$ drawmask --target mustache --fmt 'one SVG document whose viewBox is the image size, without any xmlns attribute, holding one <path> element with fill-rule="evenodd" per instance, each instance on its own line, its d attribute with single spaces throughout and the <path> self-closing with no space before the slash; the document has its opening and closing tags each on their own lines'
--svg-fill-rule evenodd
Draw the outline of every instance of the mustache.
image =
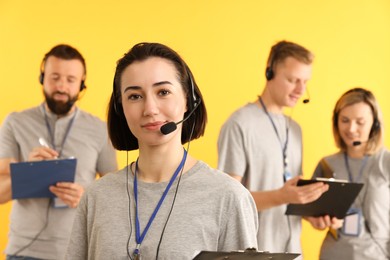
<svg viewBox="0 0 390 260">
<path fill-rule="evenodd" d="M 71 96 L 67 93 L 62 91 L 56 91 L 52 93 L 52 96 L 56 94 L 65 95 L 67 95 L 69 97 Z"/>
</svg>

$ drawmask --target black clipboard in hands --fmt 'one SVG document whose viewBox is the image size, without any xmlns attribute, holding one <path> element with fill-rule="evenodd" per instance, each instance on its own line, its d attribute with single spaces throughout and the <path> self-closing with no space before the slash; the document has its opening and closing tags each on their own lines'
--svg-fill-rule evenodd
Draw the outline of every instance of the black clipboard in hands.
<svg viewBox="0 0 390 260">
<path fill-rule="evenodd" d="M 77 159 L 73 158 L 61 159 L 37 161 L 13 163 L 10 164 L 11 174 L 12 199 L 39 198 L 52 198 L 57 197 L 49 190 L 49 186 L 54 185 L 58 182 L 74 182 Z"/>
<path fill-rule="evenodd" d="M 335 217 L 339 219 L 343 219 L 346 215 L 348 210 L 357 197 L 363 186 L 363 183 L 351 183 L 341 180 L 321 178 L 309 180 L 299 180 L 297 185 L 300 186 L 314 183 L 319 182 L 323 182 L 329 185 L 329 189 L 320 196 L 317 200 L 310 203 L 304 204 L 290 204 L 287 206 L 286 215 L 292 215 L 309 216 L 316 217 L 328 215 L 331 217 Z"/>
</svg>

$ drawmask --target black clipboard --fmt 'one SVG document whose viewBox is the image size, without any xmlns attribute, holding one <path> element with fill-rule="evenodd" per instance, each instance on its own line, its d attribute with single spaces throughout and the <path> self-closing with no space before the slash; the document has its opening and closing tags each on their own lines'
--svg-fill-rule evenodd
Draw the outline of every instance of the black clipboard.
<svg viewBox="0 0 390 260">
<path fill-rule="evenodd" d="M 242 251 L 224 252 L 206 251 L 202 251 L 192 260 L 223 260 L 227 259 L 232 260 L 292 260 L 298 257 L 301 254 L 287 253 L 271 253 L 267 252 L 247 251 Z"/>
<path fill-rule="evenodd" d="M 298 186 L 305 185 L 317 182 L 323 182 L 329 185 L 329 190 L 321 195 L 321 197 L 315 201 L 307 204 L 290 204 L 287 206 L 286 215 L 291 215 L 310 216 L 317 217 L 327 215 L 331 217 L 336 217 L 339 219 L 343 219 L 346 215 L 348 210 L 356 198 L 363 187 L 363 183 L 351 183 L 344 181 L 331 179 L 319 178 L 318 179 L 308 180 L 298 180 Z"/>
<path fill-rule="evenodd" d="M 73 158 L 68 159 L 61 159 L 37 161 L 13 163 L 10 164 L 11 174 L 12 199 L 39 198 L 52 198 L 57 197 L 49 190 L 49 186 L 54 185 L 58 182 L 74 182 L 77 159 Z"/>
</svg>

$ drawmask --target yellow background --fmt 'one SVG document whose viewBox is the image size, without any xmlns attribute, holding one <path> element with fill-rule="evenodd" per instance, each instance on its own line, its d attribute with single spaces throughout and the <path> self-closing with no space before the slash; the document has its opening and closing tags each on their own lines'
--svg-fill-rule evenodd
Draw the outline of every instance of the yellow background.
<svg viewBox="0 0 390 260">
<path fill-rule="evenodd" d="M 390 52 L 390 0 L 361 1 L 349 0 L 330 0 L 326 1 L 306 0 L 242 0 L 238 1 L 222 0 L 125 1 L 71 0 L 64 1 L 52 0 L 0 0 L 0 123 L 10 111 L 19 111 L 39 104 L 43 99 L 41 87 L 38 82 L 39 66 L 44 54 L 53 46 L 60 43 L 68 43 L 79 49 L 86 59 L 88 74 L 86 82 L 88 88 L 85 95 L 78 103 L 80 107 L 104 119 L 106 115 L 106 105 L 111 91 L 115 62 L 134 44 L 143 41 L 161 42 L 168 45 L 180 53 L 190 66 L 201 89 L 208 109 L 209 121 L 205 136 L 199 140 L 191 143 L 191 153 L 215 167 L 217 163 L 216 141 L 221 125 L 232 112 L 249 101 L 253 101 L 263 88 L 265 81 L 264 73 L 266 60 L 270 47 L 277 41 L 285 39 L 299 43 L 315 53 L 313 77 L 309 84 L 311 102 L 306 105 L 299 103 L 294 110 L 285 111 L 301 124 L 304 136 L 304 176 L 309 177 L 320 158 L 335 151 L 331 130 L 331 112 L 336 101 L 341 94 L 351 87 L 362 86 L 371 89 L 377 97 L 384 113 L 385 122 L 390 122 L 390 74 L 389 70 Z M 305 259 L 317 259 L 319 247 L 324 233 L 315 231 L 304 222 L 303 247 Z M 0 253 L 4 250 L 7 240 L 11 203 L 0 205 Z M 119 153 L 119 166 L 125 166 L 125 153 Z M 131 160 L 135 159 L 136 153 L 130 153 Z"/>
</svg>

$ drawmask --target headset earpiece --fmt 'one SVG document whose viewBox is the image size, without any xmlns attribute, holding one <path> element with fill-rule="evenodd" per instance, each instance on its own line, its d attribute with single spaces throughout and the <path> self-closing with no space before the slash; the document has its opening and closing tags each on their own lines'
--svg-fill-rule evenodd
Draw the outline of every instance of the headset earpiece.
<svg viewBox="0 0 390 260">
<path fill-rule="evenodd" d="M 86 89 L 85 81 L 83 79 L 81 82 L 80 88 L 80 92 L 84 90 L 85 89 Z"/>
<path fill-rule="evenodd" d="M 271 66 L 268 67 L 266 69 L 265 75 L 267 80 L 269 81 L 270 80 L 274 77 L 274 73 L 272 69 L 272 67 L 271 67 L 272 65 L 273 61 L 272 60 L 271 65 Z"/>
<path fill-rule="evenodd" d="M 380 123 L 378 119 L 376 117 L 373 124 L 373 129 L 377 131 L 378 130 L 379 130 L 381 126 L 380 127 Z"/>
<path fill-rule="evenodd" d="M 277 46 L 274 46 L 271 50 L 270 56 L 269 58 L 268 65 L 266 69 L 265 74 L 267 81 L 269 81 L 273 79 L 275 75 L 274 71 L 273 70 L 274 65 L 276 57 L 277 55 L 278 57 L 279 48 L 281 47 Z"/>
<path fill-rule="evenodd" d="M 44 77 L 44 72 L 41 72 L 39 76 L 39 81 L 41 85 L 43 85 Z"/>
<path fill-rule="evenodd" d="M 193 95 L 189 97 L 189 99 L 191 103 L 194 106 L 192 107 L 196 107 L 197 106 L 199 101 L 195 93 L 195 88 L 192 76 L 188 67 L 186 66 L 187 73 L 189 78 L 189 83 L 191 90 L 191 95 Z"/>
<path fill-rule="evenodd" d="M 113 95 L 113 108 L 115 112 L 118 116 L 120 116 L 119 109 L 117 106 L 117 103 L 116 98 L 114 93 Z"/>
<path fill-rule="evenodd" d="M 379 120 L 375 117 L 374 120 L 373 124 L 370 131 L 369 138 L 371 138 L 376 135 L 379 131 L 381 127 Z"/>
</svg>

